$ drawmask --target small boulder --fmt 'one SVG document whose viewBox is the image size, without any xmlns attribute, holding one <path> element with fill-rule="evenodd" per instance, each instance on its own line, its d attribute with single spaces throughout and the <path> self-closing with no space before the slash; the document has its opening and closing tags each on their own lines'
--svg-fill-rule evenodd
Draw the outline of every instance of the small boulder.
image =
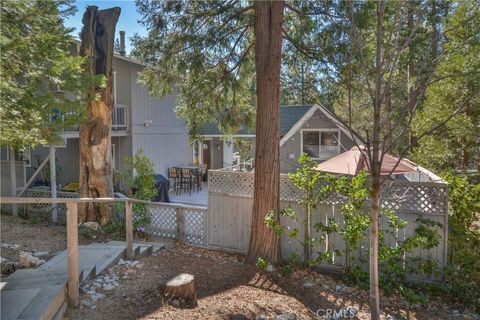
<svg viewBox="0 0 480 320">
<path fill-rule="evenodd" d="M 312 283 L 307 281 L 308 282 L 303 283 L 303 287 L 306 288 L 314 287 L 313 286 L 313 284 Z"/>
<path fill-rule="evenodd" d="M 34 252 L 33 255 L 35 257 L 44 257 L 49 255 L 49 252 Z"/>
<path fill-rule="evenodd" d="M 91 229 L 92 230 L 98 230 L 100 226 L 97 222 L 89 221 L 84 223 L 80 226 Z"/>
<path fill-rule="evenodd" d="M 36 257 L 27 252 L 25 252 L 21 251 L 19 257 L 19 265 L 24 268 L 30 268 L 35 267 L 39 265 L 39 263 L 41 264 L 40 260 Z"/>
</svg>

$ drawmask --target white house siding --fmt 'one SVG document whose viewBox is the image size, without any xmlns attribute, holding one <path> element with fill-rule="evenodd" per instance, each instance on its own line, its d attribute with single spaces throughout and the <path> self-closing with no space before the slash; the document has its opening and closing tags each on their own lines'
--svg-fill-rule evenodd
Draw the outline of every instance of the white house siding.
<svg viewBox="0 0 480 320">
<path fill-rule="evenodd" d="M 284 173 L 290 172 L 294 170 L 298 167 L 298 159 L 302 152 L 301 147 L 301 135 L 300 133 L 302 129 L 339 129 L 337 125 L 324 115 L 321 111 L 317 110 L 309 120 L 289 139 L 285 143 L 280 149 L 280 154 L 281 160 L 280 162 L 281 172 Z M 342 131 L 340 129 L 340 134 L 341 152 L 348 150 L 356 144 Z M 289 154 L 294 153 L 294 159 L 289 159 Z"/>
<path fill-rule="evenodd" d="M 176 165 L 189 165 L 193 160 L 192 147 L 189 141 L 187 128 L 184 120 L 177 117 L 174 110 L 175 106 L 176 94 L 166 96 L 160 99 L 151 97 L 148 93 L 145 87 L 132 78 L 131 85 L 131 91 L 133 104 L 132 129 L 132 151 L 134 155 L 141 148 L 154 164 L 156 173 L 167 176 L 167 168 Z M 141 66 L 134 66 L 136 73 L 141 72 Z M 152 121 L 149 125 L 145 126 L 146 121 Z"/>
</svg>

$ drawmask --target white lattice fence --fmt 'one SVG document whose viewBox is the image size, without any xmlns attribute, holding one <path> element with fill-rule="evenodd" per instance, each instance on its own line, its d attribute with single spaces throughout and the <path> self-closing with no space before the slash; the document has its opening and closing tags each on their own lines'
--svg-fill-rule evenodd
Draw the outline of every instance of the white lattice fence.
<svg viewBox="0 0 480 320">
<path fill-rule="evenodd" d="M 51 190 L 48 188 L 32 188 L 26 190 L 25 196 L 33 198 L 51 198 Z M 44 204 L 29 204 L 27 208 L 29 215 L 39 213 L 48 214 L 46 213 L 51 213 L 53 208 L 51 204 Z M 66 222 L 66 205 L 63 203 L 57 204 L 58 222 L 62 223 Z M 66 192 L 61 191 L 57 192 L 57 198 L 77 198 L 78 194 L 74 192 Z"/>
<path fill-rule="evenodd" d="M 391 181 L 383 184 L 381 196 L 381 203 L 382 207 L 398 211 L 416 213 L 446 214 L 448 205 L 448 196 L 447 185 L 443 183 L 417 182 L 403 181 Z M 253 198 L 254 174 L 245 172 L 234 172 L 216 171 L 210 170 L 208 186 L 210 194 L 220 194 L 235 197 Z M 296 188 L 293 183 L 286 174 L 281 174 L 280 189 L 280 201 L 295 202 L 299 201 L 302 195 L 302 191 Z M 322 204 L 337 204 L 341 203 L 345 200 L 339 194 L 331 193 L 327 198 L 323 200 Z M 320 183 L 319 188 L 323 187 Z"/>
<path fill-rule="evenodd" d="M 186 206 L 178 204 L 160 203 L 155 203 L 151 202 L 147 206 L 151 221 L 150 225 L 146 229 L 147 232 L 155 236 L 181 240 L 193 245 L 206 246 L 207 207 Z"/>
<path fill-rule="evenodd" d="M 254 173 L 214 171 L 209 172 L 208 246 L 225 250 L 245 252 L 248 247 L 250 233 L 254 177 Z M 399 233 L 396 239 L 388 240 L 391 245 L 401 242 L 407 237 L 414 234 L 418 217 L 423 217 L 443 224 L 443 230 L 439 234 L 440 242 L 437 247 L 426 250 L 415 250 L 410 256 L 436 260 L 441 266 L 446 262 L 448 219 L 448 186 L 444 183 L 399 181 L 388 181 L 382 185 L 381 200 L 381 207 L 393 210 L 396 215 L 409 222 L 407 228 Z M 313 221 L 325 223 L 332 219 L 341 224 L 343 220 L 339 207 L 346 199 L 336 193 L 331 193 L 314 211 L 312 217 Z M 302 194 L 288 178 L 288 175 L 281 174 L 280 193 L 281 208 L 292 206 L 297 209 L 297 214 L 301 217 L 304 213 L 298 202 Z M 287 257 L 292 250 L 302 255 L 302 248 L 285 238 L 282 242 L 282 256 Z M 333 234 L 330 238 L 330 246 L 338 249 L 344 247 L 343 239 Z M 299 239 L 304 232 L 303 222 L 284 221 L 290 227 L 299 229 Z M 364 256 L 369 243 L 364 243 L 357 254 Z M 341 266 L 344 262 L 340 256 L 335 263 Z M 381 219 L 381 228 L 387 228 L 387 222 Z"/>
</svg>

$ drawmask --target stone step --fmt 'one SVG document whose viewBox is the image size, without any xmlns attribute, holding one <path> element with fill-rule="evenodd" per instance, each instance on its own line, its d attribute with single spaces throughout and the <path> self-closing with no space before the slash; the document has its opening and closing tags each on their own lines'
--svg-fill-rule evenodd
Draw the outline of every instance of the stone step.
<svg viewBox="0 0 480 320">
<path fill-rule="evenodd" d="M 48 320 L 54 317 L 65 302 L 66 298 L 66 287 L 64 283 L 63 285 L 50 285 L 39 288 L 8 290 L 2 290 L 1 295 L 1 319 L 9 320 L 10 319 L 44 319 Z"/>
<path fill-rule="evenodd" d="M 62 318 L 67 306 L 67 298 L 66 285 L 68 280 L 67 267 L 67 252 L 63 251 L 36 269 L 20 269 L 9 276 L 1 279 L 0 287 L 1 293 L 1 319 L 35 319 L 58 320 Z M 117 263 L 121 258 L 125 258 L 126 246 L 125 242 L 119 241 L 113 241 L 108 243 L 97 243 L 79 246 L 79 268 L 80 274 L 79 279 L 81 284 L 100 275 L 103 271 Z M 166 247 L 161 243 L 135 242 L 133 246 L 135 257 L 147 256 Z"/>
</svg>

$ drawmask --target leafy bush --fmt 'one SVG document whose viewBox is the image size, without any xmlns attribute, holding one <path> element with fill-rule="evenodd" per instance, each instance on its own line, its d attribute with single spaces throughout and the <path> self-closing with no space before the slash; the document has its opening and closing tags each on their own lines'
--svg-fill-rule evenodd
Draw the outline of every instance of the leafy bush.
<svg viewBox="0 0 480 320">
<path fill-rule="evenodd" d="M 122 174 L 122 175 L 126 181 L 131 192 L 131 197 L 136 199 L 150 201 L 154 199 L 159 191 L 155 188 L 154 169 L 153 164 L 149 158 L 145 156 L 142 149 L 139 149 L 136 153 L 133 158 L 126 158 L 126 169 Z M 150 220 L 146 206 L 143 204 L 135 203 L 133 206 L 133 211 L 134 215 L 133 224 L 135 229 L 143 227 L 149 224 Z M 124 212 L 124 204 L 119 204 L 117 209 Z"/>
<path fill-rule="evenodd" d="M 447 174 L 445 178 L 449 184 L 449 198 L 451 209 L 449 215 L 449 250 L 448 265 L 446 269 L 446 291 L 454 300 L 461 299 L 466 305 L 475 306 L 477 312 L 480 312 L 480 199 L 480 184 L 471 182 L 465 177 L 451 174 Z"/>
</svg>

